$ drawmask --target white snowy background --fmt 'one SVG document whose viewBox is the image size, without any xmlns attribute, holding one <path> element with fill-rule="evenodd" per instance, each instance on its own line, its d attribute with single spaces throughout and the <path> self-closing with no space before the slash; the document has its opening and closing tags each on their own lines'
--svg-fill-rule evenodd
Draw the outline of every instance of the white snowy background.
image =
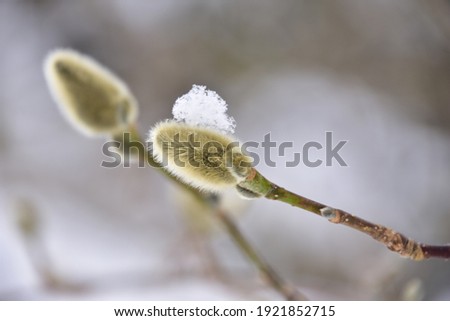
<svg viewBox="0 0 450 321">
<path fill-rule="evenodd" d="M 448 20 L 450 5 L 445 1 L 259 1 L 193 1 L 88 0 L 72 1 L 39 0 L 4 0 L 0 2 L 1 75 L 0 98 L 0 300 L 77 299 L 151 300 L 282 299 L 258 278 L 258 274 L 219 226 L 206 231 L 185 215 L 187 205 L 174 187 L 155 171 L 135 167 L 111 169 L 100 168 L 102 141 L 83 137 L 64 120 L 50 96 L 42 72 L 42 62 L 48 51 L 56 47 L 71 47 L 94 57 L 123 78 L 140 102 L 139 128 L 143 133 L 160 120 L 171 117 L 173 102 L 195 84 L 206 85 L 224 98 L 237 124 L 235 133 L 242 141 L 261 141 L 268 131 L 276 142 L 292 141 L 297 152 L 308 140 L 324 143 L 326 131 L 332 131 L 336 140 L 349 140 L 341 154 L 349 167 L 331 166 L 285 168 L 283 157 L 275 157 L 277 168 L 261 164 L 257 167 L 267 178 L 300 194 L 391 227 L 427 244 L 450 243 L 450 27 Z M 435 260 L 415 262 L 398 257 L 366 236 L 287 205 L 262 199 L 245 203 L 232 195 L 226 198 L 246 236 L 279 273 L 312 299 L 381 299 L 390 300 L 411 299 L 450 300 L 450 262 Z M 36 219 L 34 235 L 19 229 L 18 219 L 27 213 Z M 324 157 L 319 151 L 311 156 Z"/>
</svg>

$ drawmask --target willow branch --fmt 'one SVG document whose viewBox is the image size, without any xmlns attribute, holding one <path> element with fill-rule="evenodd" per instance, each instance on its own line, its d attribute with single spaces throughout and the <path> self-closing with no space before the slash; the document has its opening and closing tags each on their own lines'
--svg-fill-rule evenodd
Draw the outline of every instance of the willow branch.
<svg viewBox="0 0 450 321">
<path fill-rule="evenodd" d="M 269 284 L 287 300 L 307 300 L 307 298 L 281 278 L 275 271 L 260 255 L 247 240 L 231 217 L 217 206 L 217 202 L 213 202 L 210 193 L 204 193 L 193 187 L 182 182 L 170 173 L 159 163 L 155 160 L 151 152 L 147 151 L 143 153 L 138 153 L 138 157 L 143 157 L 143 161 L 148 165 L 156 169 L 170 180 L 188 192 L 194 195 L 198 199 L 214 209 L 216 216 L 220 221 L 236 244 L 239 248 L 258 270 L 263 277 Z M 144 146 L 135 126 L 129 127 L 131 142 L 138 143 Z M 124 150 L 129 150 L 129 146 L 123 145 Z M 112 137 L 120 141 L 120 137 Z M 122 144 L 127 140 L 121 140 Z"/>
<path fill-rule="evenodd" d="M 307 300 L 307 298 L 293 287 L 286 283 L 257 252 L 245 238 L 230 216 L 219 208 L 216 213 L 219 218 L 230 235 L 239 247 L 246 255 L 251 262 L 255 265 L 262 275 L 271 285 L 275 289 L 288 300 L 293 300 L 298 301 L 303 300 Z"/>
<path fill-rule="evenodd" d="M 444 245 L 438 246 L 422 244 L 409 238 L 402 234 L 390 228 L 377 224 L 372 223 L 339 209 L 328 206 L 296 194 L 276 185 L 268 180 L 253 168 L 250 174 L 245 181 L 241 182 L 238 186 L 241 188 L 263 196 L 268 199 L 280 201 L 303 209 L 325 218 L 332 223 L 344 225 L 363 233 L 383 244 L 390 250 L 397 253 L 402 256 L 415 260 L 422 260 L 430 258 L 450 258 L 450 245 Z"/>
</svg>

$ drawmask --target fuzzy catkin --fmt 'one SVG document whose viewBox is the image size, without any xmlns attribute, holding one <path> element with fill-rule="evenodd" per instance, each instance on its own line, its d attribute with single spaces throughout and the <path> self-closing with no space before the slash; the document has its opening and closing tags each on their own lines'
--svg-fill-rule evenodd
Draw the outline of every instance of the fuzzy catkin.
<svg viewBox="0 0 450 321">
<path fill-rule="evenodd" d="M 158 124 L 150 131 L 150 141 L 152 145 L 152 151 L 155 158 L 173 174 L 186 183 L 203 190 L 212 191 L 219 191 L 225 188 L 235 186 L 246 177 L 251 166 L 252 158 L 243 154 L 237 141 L 232 137 L 210 129 L 172 121 L 166 121 Z"/>
<path fill-rule="evenodd" d="M 44 72 L 51 94 L 68 120 L 83 133 L 90 136 L 101 135 L 106 136 L 115 134 L 136 121 L 138 109 L 136 100 L 123 81 L 107 69 L 91 58 L 70 49 L 60 49 L 49 53 L 44 64 Z"/>
</svg>

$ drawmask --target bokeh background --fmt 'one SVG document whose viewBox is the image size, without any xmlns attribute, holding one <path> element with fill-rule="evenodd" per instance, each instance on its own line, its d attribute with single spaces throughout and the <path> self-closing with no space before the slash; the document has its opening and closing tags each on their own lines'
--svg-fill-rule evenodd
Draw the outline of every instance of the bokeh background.
<svg viewBox="0 0 450 321">
<path fill-rule="evenodd" d="M 65 121 L 50 96 L 41 71 L 44 56 L 55 47 L 71 47 L 96 58 L 125 80 L 140 102 L 139 128 L 144 133 L 159 120 L 171 117 L 171 108 L 176 98 L 188 91 L 193 84 L 206 85 L 220 94 L 229 103 L 229 112 L 237 121 L 236 135 L 242 140 L 261 141 L 269 131 L 275 141 L 292 141 L 297 153 L 306 142 L 313 140 L 324 143 L 326 131 L 332 131 L 336 140 L 349 140 L 341 153 L 349 167 L 331 166 L 286 168 L 279 156 L 276 169 L 261 164 L 257 168 L 273 181 L 303 195 L 391 227 L 427 244 L 450 243 L 450 2 L 442 0 L 416 1 L 293 1 L 198 1 L 82 0 L 78 1 L 36 0 L 0 0 L 0 71 L 2 78 L 0 89 L 0 298 L 6 300 L 74 299 L 155 300 L 200 299 L 269 300 L 282 298 L 262 282 L 255 270 L 220 226 L 206 225 L 184 213 L 193 211 L 188 201 L 156 171 L 136 167 L 109 169 L 100 167 L 102 140 L 84 138 Z M 312 299 L 353 300 L 450 299 L 450 262 L 436 260 L 415 262 L 399 257 L 365 236 L 284 204 L 261 199 L 251 202 L 240 200 L 230 191 L 224 201 L 251 242 L 279 273 Z"/>
</svg>

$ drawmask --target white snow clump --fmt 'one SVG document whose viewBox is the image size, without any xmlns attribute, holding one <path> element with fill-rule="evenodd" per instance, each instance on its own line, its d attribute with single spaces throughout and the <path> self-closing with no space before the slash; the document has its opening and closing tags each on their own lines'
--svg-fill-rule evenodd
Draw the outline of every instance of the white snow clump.
<svg viewBox="0 0 450 321">
<path fill-rule="evenodd" d="M 206 86 L 193 85 L 192 89 L 186 94 L 178 98 L 175 103 L 172 112 L 175 120 L 179 122 L 184 122 L 191 125 L 213 129 L 225 134 L 233 134 L 236 124 L 234 118 L 227 115 L 227 104 L 215 91 L 207 90 Z"/>
</svg>

